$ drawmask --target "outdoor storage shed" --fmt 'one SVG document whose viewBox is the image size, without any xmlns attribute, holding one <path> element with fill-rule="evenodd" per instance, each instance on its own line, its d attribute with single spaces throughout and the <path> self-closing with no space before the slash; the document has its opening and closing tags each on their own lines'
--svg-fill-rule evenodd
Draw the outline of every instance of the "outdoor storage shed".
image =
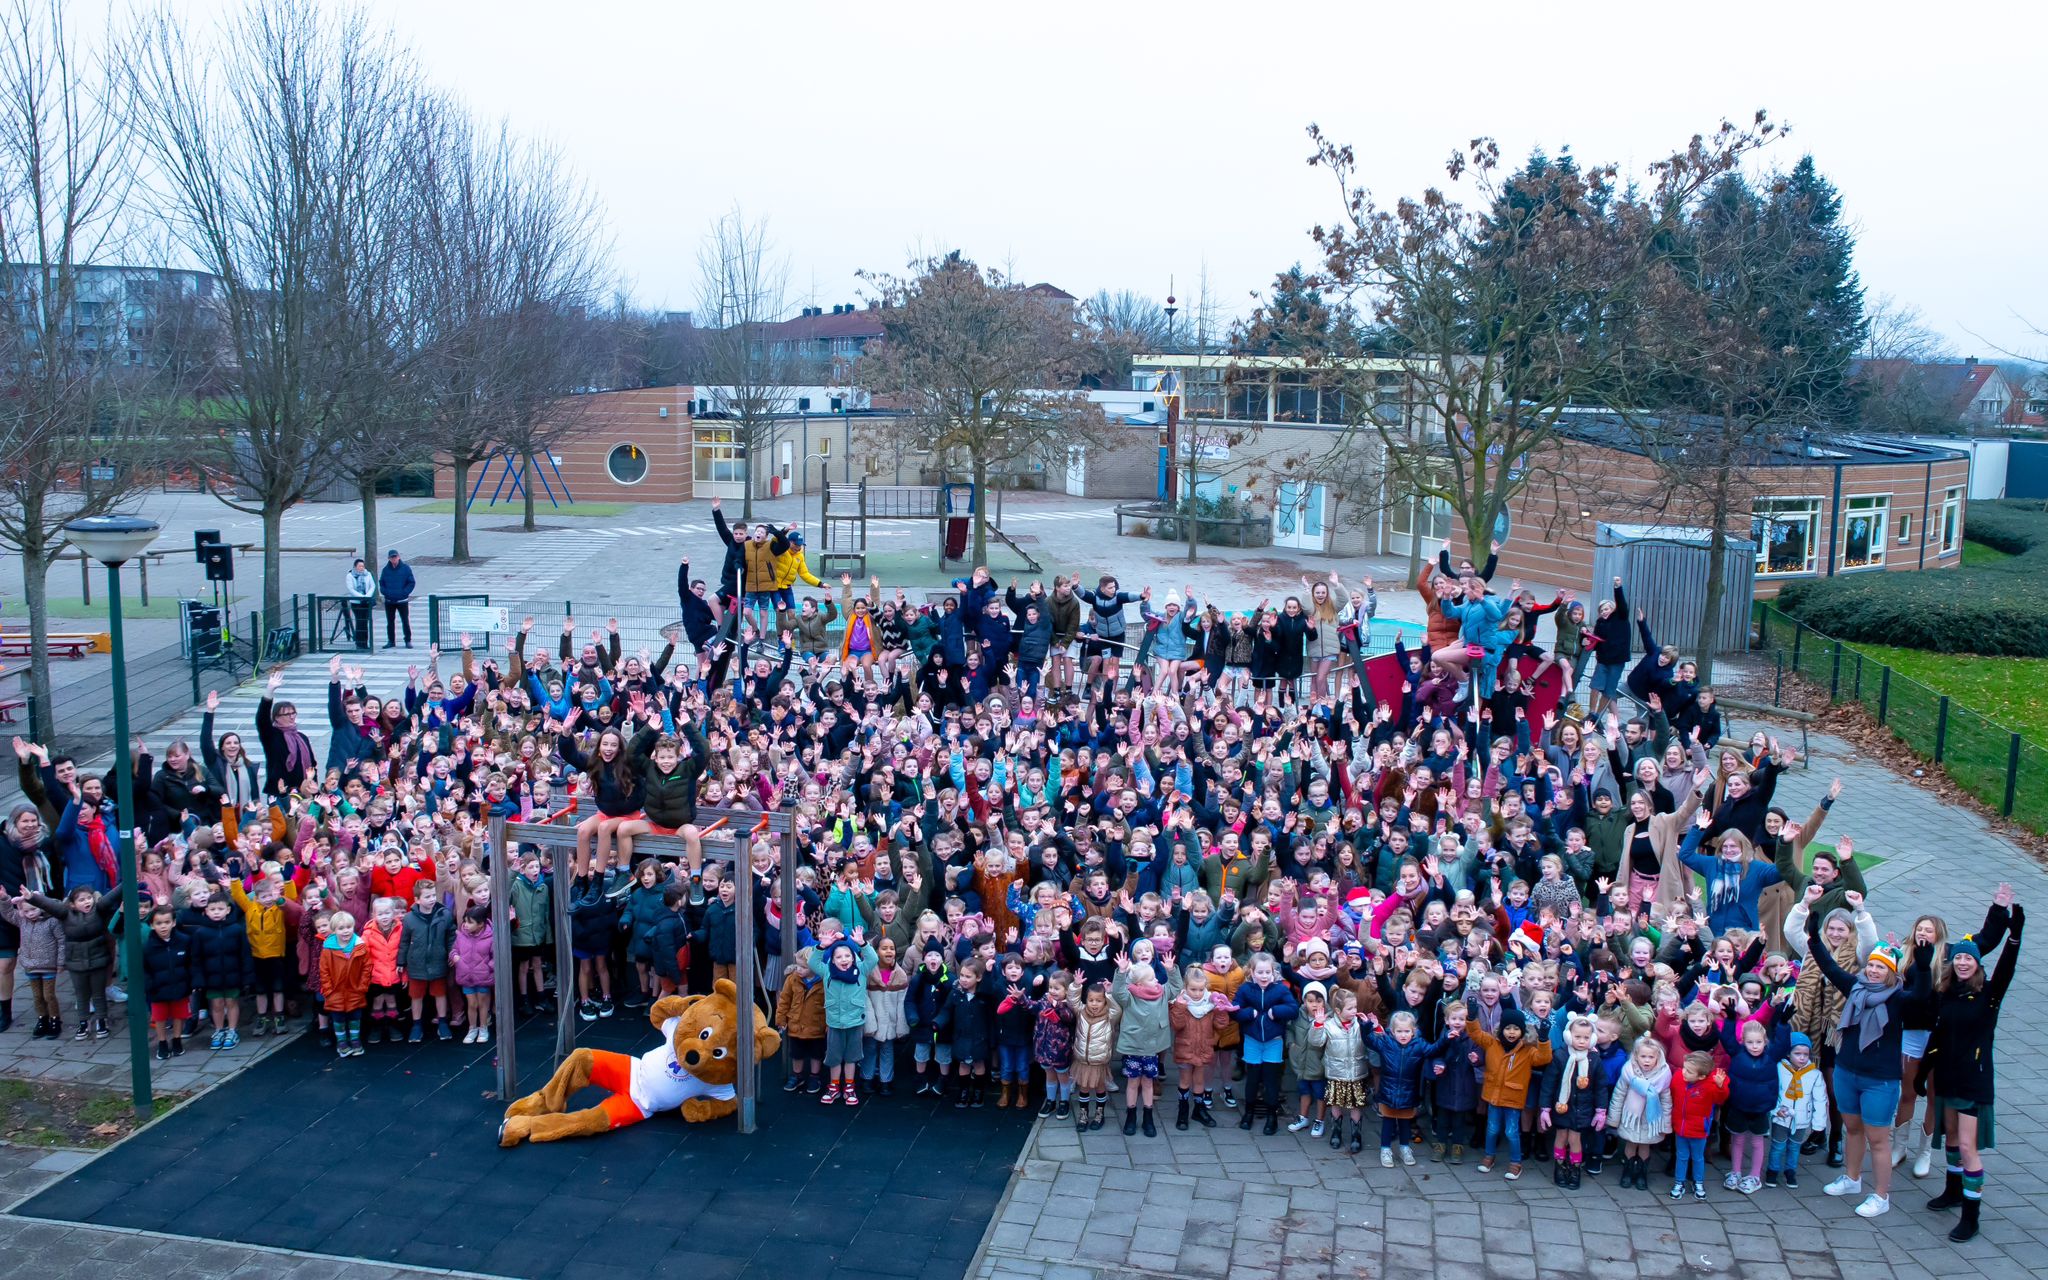
<svg viewBox="0 0 2048 1280">
<path fill-rule="evenodd" d="M 1658 643 L 1684 654 L 1696 647 L 1705 605 L 1710 531 L 1698 527 L 1600 523 L 1596 528 L 1592 601 L 1605 598 L 1615 576 L 1622 578 L 1631 608 L 1645 609 Z M 1731 535 L 1726 542 L 1723 594 L 1714 633 L 1716 652 L 1742 651 L 1748 646 L 1755 560 L 1755 542 Z"/>
</svg>

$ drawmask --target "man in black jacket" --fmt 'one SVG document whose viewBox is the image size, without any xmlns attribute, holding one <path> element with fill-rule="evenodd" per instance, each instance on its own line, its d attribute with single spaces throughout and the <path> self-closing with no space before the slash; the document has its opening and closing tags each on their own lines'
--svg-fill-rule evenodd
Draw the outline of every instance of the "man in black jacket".
<svg viewBox="0 0 2048 1280">
<path fill-rule="evenodd" d="M 409 601 L 416 589 L 416 580 L 411 567 L 402 560 L 396 548 L 389 550 L 386 563 L 380 572 L 378 582 L 379 591 L 384 600 L 387 631 L 386 650 L 395 647 L 397 627 L 402 624 L 405 648 L 411 649 L 412 645 L 409 614 Z"/>
</svg>

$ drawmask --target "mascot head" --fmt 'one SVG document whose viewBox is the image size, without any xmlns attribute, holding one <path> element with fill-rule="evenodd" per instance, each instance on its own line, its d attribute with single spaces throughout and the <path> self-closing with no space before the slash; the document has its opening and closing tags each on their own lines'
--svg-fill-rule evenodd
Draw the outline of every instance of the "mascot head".
<svg viewBox="0 0 2048 1280">
<path fill-rule="evenodd" d="M 677 1062 L 692 1075 L 710 1085 L 730 1085 L 737 1079 L 739 1044 L 736 987 L 729 979 L 715 982 L 713 995 L 661 998 L 649 1011 L 650 1022 L 658 1029 L 671 1019 L 676 1019 L 670 1042 Z M 755 1062 L 764 1060 L 779 1051 L 781 1040 L 757 1006 L 748 1005 L 754 1021 Z"/>
</svg>

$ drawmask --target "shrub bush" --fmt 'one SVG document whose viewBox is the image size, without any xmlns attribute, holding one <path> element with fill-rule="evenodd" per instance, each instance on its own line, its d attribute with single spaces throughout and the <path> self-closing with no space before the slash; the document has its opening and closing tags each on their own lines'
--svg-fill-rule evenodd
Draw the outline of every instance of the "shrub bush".
<svg viewBox="0 0 2048 1280">
<path fill-rule="evenodd" d="M 1968 537 L 2008 553 L 2012 558 L 1990 566 L 1922 571 L 1855 574 L 1790 583 L 1778 597 L 1777 606 L 1825 634 L 1842 639 L 1946 652 L 2002 656 L 2048 657 L 2048 526 L 2048 507 L 2033 501 L 2002 500 L 1972 503 L 1968 513 Z"/>
</svg>

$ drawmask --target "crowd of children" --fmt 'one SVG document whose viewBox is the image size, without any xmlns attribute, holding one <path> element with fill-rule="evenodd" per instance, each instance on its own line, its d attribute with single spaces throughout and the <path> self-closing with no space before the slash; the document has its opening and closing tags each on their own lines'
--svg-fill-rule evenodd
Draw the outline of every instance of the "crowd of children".
<svg viewBox="0 0 2048 1280">
<path fill-rule="evenodd" d="M 1992 1038 L 2025 918 L 2004 891 L 1972 934 L 1927 915 L 1882 943 L 1850 841 L 1813 843 L 1841 787 L 1801 823 L 1772 803 L 1789 752 L 1764 735 L 1725 742 L 1713 694 L 1628 606 L 1622 583 L 1595 605 L 1490 589 L 1491 566 L 1432 562 L 1420 577 L 1428 643 L 1397 646 L 1377 690 L 1366 663 L 1375 584 L 1328 580 L 1236 615 L 1184 592 L 1123 591 L 1116 579 L 999 585 L 981 569 L 935 606 L 841 582 L 840 603 L 794 600 L 802 544 L 769 526 L 727 528 L 719 587 L 679 573 L 685 643 L 626 656 L 615 624 L 581 641 L 565 619 L 557 664 L 529 649 L 530 619 L 497 656 L 472 653 L 383 700 L 333 666 L 325 769 L 290 705 L 265 698 L 256 717 L 262 774 L 235 731 L 135 759 L 150 935 L 139 966 L 161 1054 L 177 1055 L 202 1021 L 218 1049 L 276 1030 L 298 1008 L 345 1058 L 385 1040 L 489 1039 L 494 966 L 486 832 L 492 815 L 575 823 L 574 860 L 514 849 L 505 904 L 520 1012 L 569 998 L 588 1021 L 735 973 L 738 913 L 753 912 L 771 1013 L 787 1044 L 786 1090 L 844 1107 L 906 1089 L 960 1107 L 1024 1107 L 1095 1132 L 1118 1110 L 1125 1135 L 1234 1122 L 1407 1166 L 1425 1158 L 1518 1180 L 1533 1159 L 1569 1190 L 1590 1176 L 1670 1197 L 1707 1197 L 1712 1167 L 1732 1193 L 1801 1187 L 1801 1160 L 1821 1154 L 1862 1215 L 1887 1212 L 1895 1163 L 1924 1176 L 1944 1151 L 1959 1240 L 1973 1232 L 1994 1121 Z M 69 972 L 80 1023 L 102 1034 L 111 951 L 110 785 L 18 742 L 27 794 L 0 841 L 1 946 L 35 984 L 39 1035 L 58 1025 L 54 973 Z M 699 805 L 791 812 L 799 897 L 785 919 L 773 842 L 734 872 L 702 856 Z M 564 894 L 574 972 L 552 973 L 554 894 Z M 686 859 L 635 854 L 648 832 L 681 834 Z M 1590 708 L 1571 692 L 1592 665 Z M 845 622 L 834 659 L 826 612 Z"/>
</svg>

